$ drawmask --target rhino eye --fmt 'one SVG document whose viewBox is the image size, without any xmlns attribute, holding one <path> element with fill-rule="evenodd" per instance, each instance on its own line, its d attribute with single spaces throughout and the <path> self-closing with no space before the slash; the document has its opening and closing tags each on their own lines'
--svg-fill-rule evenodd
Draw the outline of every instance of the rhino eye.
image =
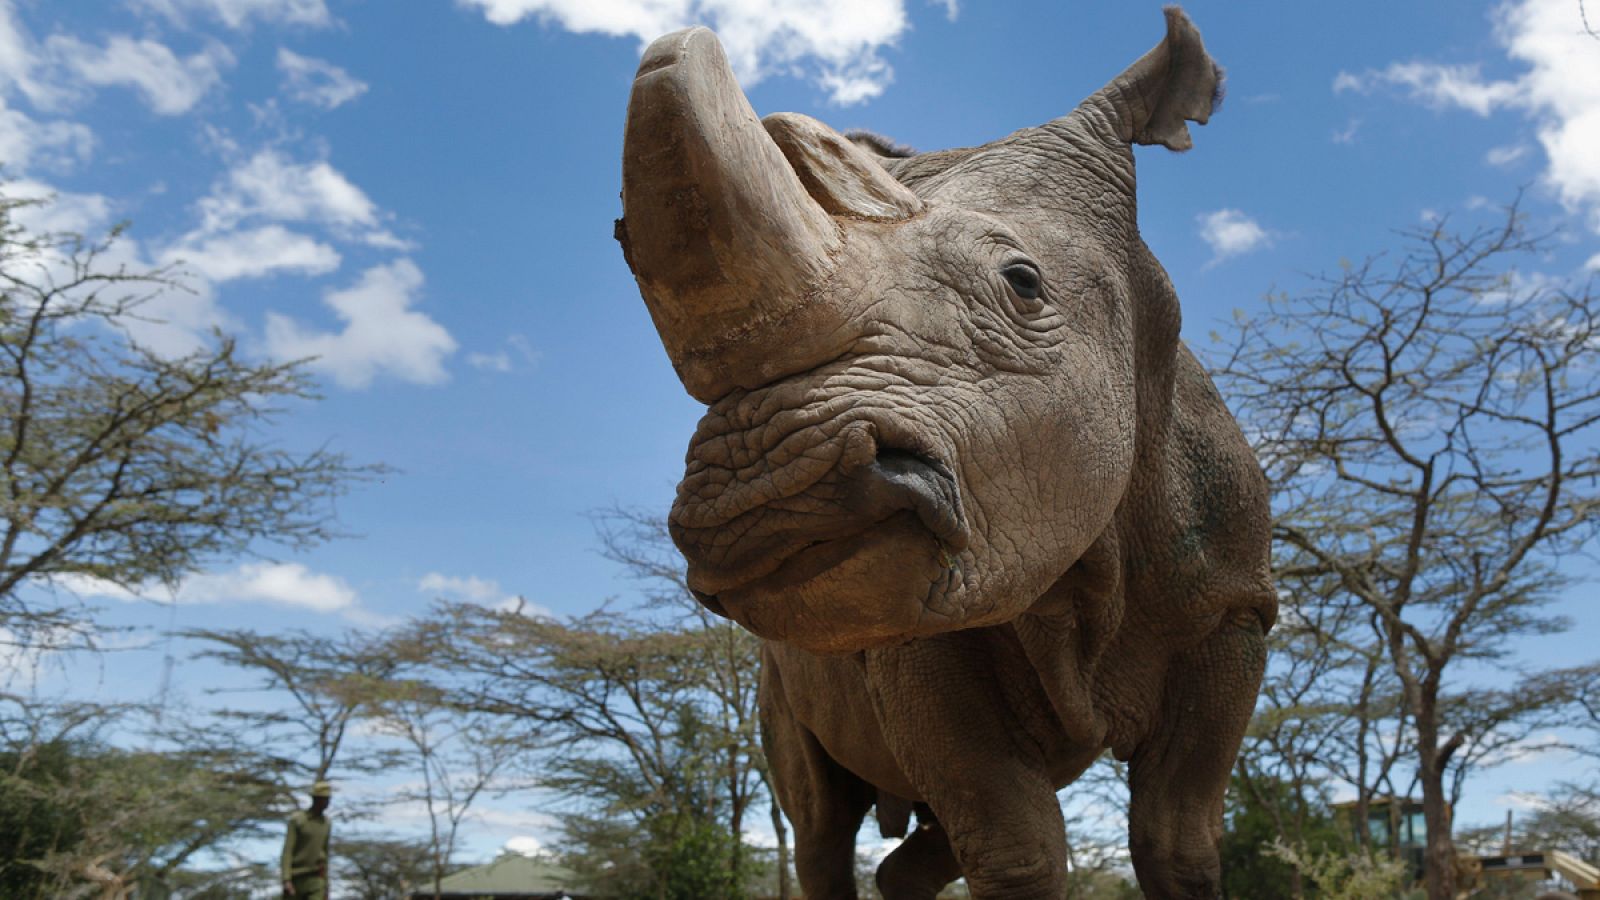
<svg viewBox="0 0 1600 900">
<path fill-rule="evenodd" d="M 1002 269 L 1002 273 L 1017 295 L 1025 299 L 1038 299 L 1042 293 L 1042 276 L 1038 269 L 1031 264 L 1018 262 L 1010 264 Z"/>
</svg>

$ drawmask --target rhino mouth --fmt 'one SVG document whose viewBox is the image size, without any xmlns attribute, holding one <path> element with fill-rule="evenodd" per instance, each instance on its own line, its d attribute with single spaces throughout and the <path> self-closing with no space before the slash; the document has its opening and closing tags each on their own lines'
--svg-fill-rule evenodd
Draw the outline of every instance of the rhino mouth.
<svg viewBox="0 0 1600 900">
<path fill-rule="evenodd" d="M 692 545 L 687 549 L 689 587 L 700 602 L 719 615 L 729 615 L 718 597 L 732 591 L 780 589 L 808 581 L 850 559 L 873 532 L 894 522 L 915 523 L 932 536 L 947 559 L 967 549 L 971 537 L 957 479 L 949 467 L 938 459 L 913 450 L 882 447 L 871 462 L 813 489 L 827 501 L 806 527 L 788 527 L 777 533 L 736 540 L 716 565 L 696 558 Z"/>
<path fill-rule="evenodd" d="M 909 509 L 934 536 L 950 551 L 959 552 L 968 548 L 969 536 L 956 478 L 947 466 L 937 460 L 912 451 L 892 449 L 881 450 L 872 464 L 866 469 L 858 499 L 865 511 Z"/>
</svg>

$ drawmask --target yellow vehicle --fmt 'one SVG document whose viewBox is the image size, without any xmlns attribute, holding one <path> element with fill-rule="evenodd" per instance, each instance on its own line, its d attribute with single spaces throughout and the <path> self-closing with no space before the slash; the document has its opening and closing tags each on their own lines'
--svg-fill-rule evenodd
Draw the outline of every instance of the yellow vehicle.
<svg viewBox="0 0 1600 900">
<path fill-rule="evenodd" d="M 1497 881 L 1514 880 L 1532 883 L 1548 881 L 1558 876 L 1572 884 L 1579 900 L 1600 900 L 1600 868 L 1561 850 L 1549 849 L 1497 855 L 1475 856 L 1464 854 L 1458 859 L 1458 895 L 1469 898 L 1475 890 Z M 1423 877 L 1423 859 L 1427 837 L 1421 802 L 1413 799 L 1382 796 L 1369 800 L 1366 818 L 1374 846 L 1390 846 L 1398 856 L 1406 861 L 1413 878 L 1419 883 Z M 1346 818 L 1353 833 L 1356 802 L 1334 803 L 1336 812 Z"/>
<path fill-rule="evenodd" d="M 1473 887 L 1501 880 L 1517 880 L 1531 882 L 1545 881 L 1559 875 L 1576 888 L 1575 893 L 1580 900 L 1600 900 L 1600 869 L 1568 853 L 1558 850 L 1550 850 L 1507 855 L 1475 857 L 1480 873 L 1478 882 Z"/>
</svg>

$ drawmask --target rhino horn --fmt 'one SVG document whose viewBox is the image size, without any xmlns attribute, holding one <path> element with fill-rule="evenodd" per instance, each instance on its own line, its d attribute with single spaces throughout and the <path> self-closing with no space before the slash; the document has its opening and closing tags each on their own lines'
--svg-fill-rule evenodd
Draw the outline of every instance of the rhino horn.
<svg viewBox="0 0 1600 900">
<path fill-rule="evenodd" d="M 716 36 L 699 26 L 665 35 L 651 44 L 642 58 L 630 96 L 623 151 L 622 217 L 617 233 L 667 352 L 690 395 L 710 403 L 732 386 L 723 362 L 727 348 L 762 330 L 763 323 L 779 319 L 825 279 L 843 240 L 839 224 L 809 193 L 742 93 Z"/>
<path fill-rule="evenodd" d="M 1186 121 L 1205 125 L 1222 98 L 1223 69 L 1207 54 L 1197 28 L 1179 7 L 1167 6 L 1165 12 L 1167 31 L 1165 38 L 1115 79 L 1084 101 L 1079 110 L 1094 110 L 1103 114 L 1120 142 L 1164 146 L 1173 151 L 1184 151 L 1193 147 Z"/>
<path fill-rule="evenodd" d="M 830 214 L 845 218 L 879 221 L 898 221 L 911 217 L 923 208 L 922 200 L 893 178 L 869 152 L 853 141 L 816 119 L 796 113 L 776 113 L 763 118 L 762 123 L 812 197 Z"/>
</svg>

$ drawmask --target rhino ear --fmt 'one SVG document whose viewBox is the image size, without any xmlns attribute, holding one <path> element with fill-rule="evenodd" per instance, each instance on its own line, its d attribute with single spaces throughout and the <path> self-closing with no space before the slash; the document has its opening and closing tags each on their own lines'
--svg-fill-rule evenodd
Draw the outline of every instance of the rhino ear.
<svg viewBox="0 0 1600 900">
<path fill-rule="evenodd" d="M 1167 32 L 1164 40 L 1094 95 L 1085 100 L 1080 109 L 1095 109 L 1106 116 L 1121 142 L 1148 145 L 1158 144 L 1179 152 L 1193 147 L 1186 120 L 1205 124 L 1222 99 L 1223 70 L 1208 56 L 1197 29 L 1181 9 L 1170 5 L 1165 10 Z"/>
<path fill-rule="evenodd" d="M 882 221 L 896 221 L 915 215 L 922 207 L 922 201 L 907 188 L 894 179 L 868 151 L 823 123 L 810 117 L 793 113 L 776 113 L 763 118 L 762 123 L 813 199 L 829 213 L 836 216 Z"/>
</svg>

